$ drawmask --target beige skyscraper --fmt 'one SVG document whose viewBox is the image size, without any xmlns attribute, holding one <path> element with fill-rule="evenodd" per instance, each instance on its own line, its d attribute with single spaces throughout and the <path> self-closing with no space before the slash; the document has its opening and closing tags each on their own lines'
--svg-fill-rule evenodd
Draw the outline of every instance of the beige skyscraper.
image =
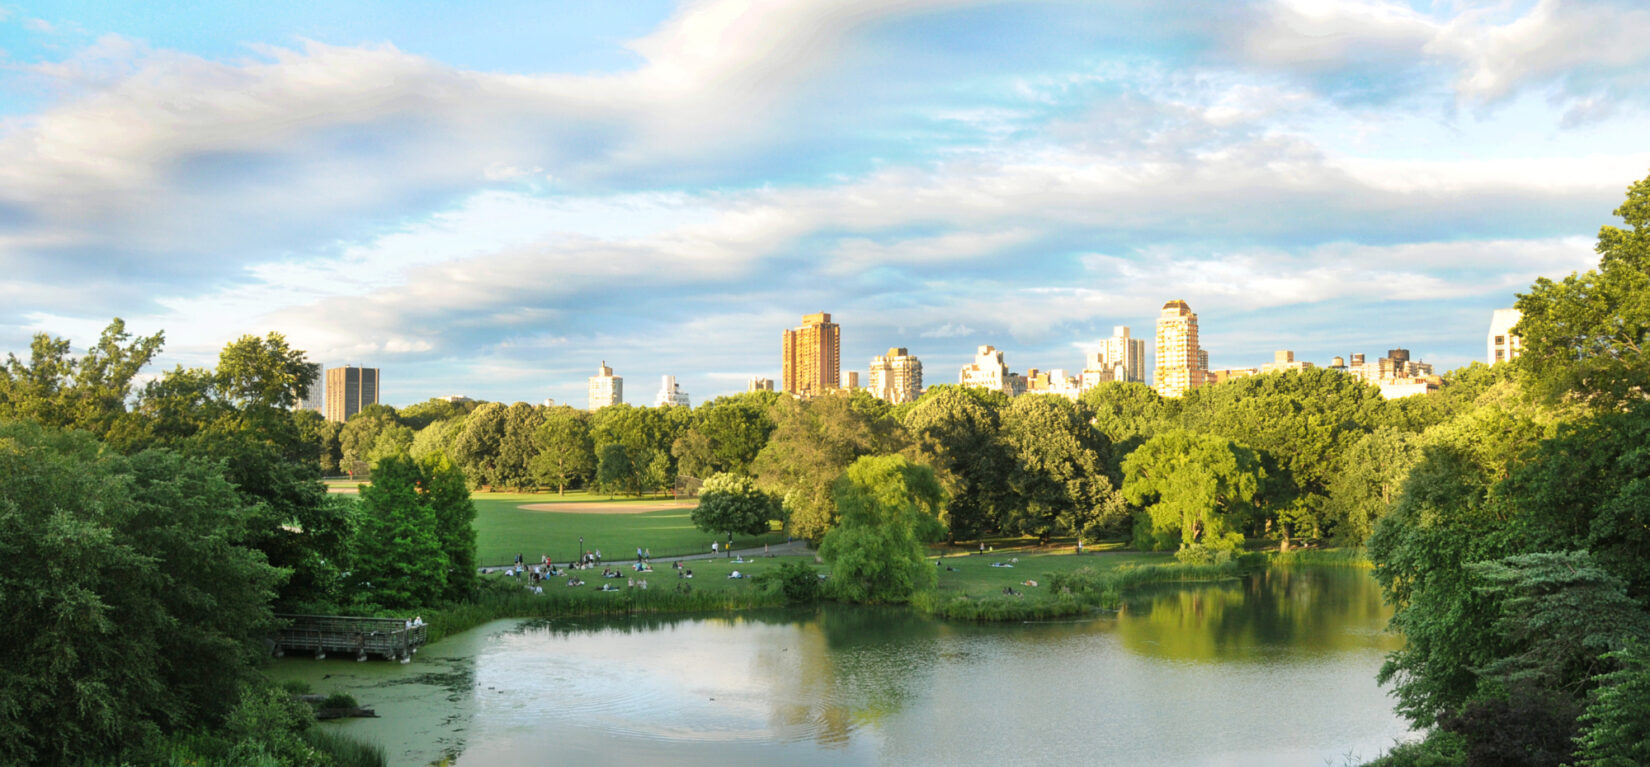
<svg viewBox="0 0 1650 767">
<path fill-rule="evenodd" d="M 783 357 L 782 382 L 785 391 L 795 396 L 812 397 L 840 388 L 840 327 L 832 322 L 830 313 L 820 313 L 804 315 L 802 327 L 784 330 L 782 336 L 782 353 Z"/>
<path fill-rule="evenodd" d="M 613 375 L 613 370 L 603 361 L 598 370 L 598 374 L 588 379 L 588 408 L 591 413 L 610 405 L 621 404 L 623 400 L 623 378 Z"/>
<path fill-rule="evenodd" d="M 874 396 L 894 404 L 913 401 L 922 395 L 922 364 L 918 358 L 909 354 L 906 347 L 890 348 L 886 354 L 872 359 L 869 372 L 869 390 Z"/>
<path fill-rule="evenodd" d="M 1026 392 L 1026 378 L 1012 373 L 1006 364 L 1004 352 L 990 345 L 978 346 L 974 362 L 960 369 L 959 384 L 963 386 L 1000 391 L 1012 397 Z"/>
<path fill-rule="evenodd" d="M 1154 388 L 1164 397 L 1177 397 L 1206 383 L 1206 355 L 1199 347 L 1197 318 L 1184 300 L 1171 300 L 1164 305 L 1157 320 L 1154 374 Z"/>
<path fill-rule="evenodd" d="M 380 383 L 379 368 L 345 367 L 327 369 L 325 376 L 325 415 L 328 421 L 343 422 L 367 405 L 379 403 Z"/>
</svg>

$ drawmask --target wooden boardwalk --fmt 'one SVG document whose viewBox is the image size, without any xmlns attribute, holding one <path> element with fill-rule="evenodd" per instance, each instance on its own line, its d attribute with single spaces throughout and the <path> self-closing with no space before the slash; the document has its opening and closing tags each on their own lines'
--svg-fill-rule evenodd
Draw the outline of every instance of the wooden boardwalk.
<svg viewBox="0 0 1650 767">
<path fill-rule="evenodd" d="M 398 619 L 340 616 L 277 614 L 276 618 L 284 622 L 275 639 L 274 653 L 278 658 L 288 652 L 313 653 L 317 659 L 325 658 L 327 653 L 352 654 L 360 661 L 372 656 L 408 662 L 413 654 L 426 640 L 427 625 L 409 626 L 406 621 Z"/>
</svg>

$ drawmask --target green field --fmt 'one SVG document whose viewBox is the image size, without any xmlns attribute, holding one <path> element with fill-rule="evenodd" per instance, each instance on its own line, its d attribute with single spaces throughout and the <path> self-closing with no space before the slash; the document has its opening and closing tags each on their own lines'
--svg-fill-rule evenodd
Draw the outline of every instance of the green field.
<svg viewBox="0 0 1650 767">
<path fill-rule="evenodd" d="M 636 547 L 650 549 L 655 558 L 706 553 L 715 537 L 694 527 L 686 508 L 624 514 L 546 512 L 520 509 L 523 504 L 606 501 L 603 496 L 508 493 L 475 493 L 471 496 L 476 508 L 477 564 L 491 566 L 512 563 L 519 552 L 530 562 L 547 555 L 555 562 L 566 563 L 579 553 L 581 536 L 586 550 L 600 549 L 607 560 L 618 562 L 633 558 Z M 735 546 L 741 549 L 786 542 L 784 533 L 776 531 L 757 537 L 735 537 Z M 619 499 L 611 502 L 618 509 L 638 501 Z M 641 502 L 659 502 L 656 497 Z"/>
</svg>

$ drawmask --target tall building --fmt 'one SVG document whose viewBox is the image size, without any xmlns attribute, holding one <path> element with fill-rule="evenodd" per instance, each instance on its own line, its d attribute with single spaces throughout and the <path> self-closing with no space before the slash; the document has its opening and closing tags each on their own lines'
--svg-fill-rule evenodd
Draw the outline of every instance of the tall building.
<svg viewBox="0 0 1650 767">
<path fill-rule="evenodd" d="M 1521 319 L 1521 312 L 1516 309 L 1496 309 L 1493 313 L 1487 339 L 1487 349 L 1486 364 L 1492 364 L 1513 359 L 1519 356 L 1522 350 L 1520 337 L 1511 332 Z"/>
<path fill-rule="evenodd" d="M 1098 382 L 1112 381 L 1123 382 L 1145 382 L 1145 348 L 1144 339 L 1132 338 L 1128 326 L 1115 326 L 1113 336 L 1102 341 L 1101 348 L 1090 355 L 1086 361 L 1083 380 Z M 1086 375 L 1091 373 L 1105 373 L 1110 375 Z"/>
<path fill-rule="evenodd" d="M 1065 369 L 1052 369 L 1044 372 L 1031 367 L 1022 378 L 1025 382 L 1025 394 L 1055 394 L 1076 401 L 1084 390 L 1081 386 L 1077 377 L 1069 376 Z"/>
<path fill-rule="evenodd" d="M 782 336 L 782 351 L 783 359 L 782 382 L 785 391 L 798 397 L 813 397 L 841 387 L 840 374 L 840 327 L 831 321 L 831 314 L 822 312 L 803 316 L 802 327 L 784 330 Z"/>
<path fill-rule="evenodd" d="M 753 376 L 748 383 L 748 392 L 774 392 L 774 381 L 768 378 L 759 376 Z"/>
<path fill-rule="evenodd" d="M 916 400 L 922 393 L 922 364 L 918 358 L 910 355 L 906 347 L 889 348 L 885 355 L 875 357 L 871 360 L 868 380 L 870 394 L 893 404 L 899 404 Z"/>
<path fill-rule="evenodd" d="M 846 371 L 846 389 L 850 391 L 860 388 L 860 381 L 858 371 Z"/>
<path fill-rule="evenodd" d="M 613 375 L 613 370 L 603 360 L 596 375 L 588 378 L 588 408 L 590 412 L 594 412 L 604 407 L 623 403 L 623 378 Z"/>
<path fill-rule="evenodd" d="M 1206 383 L 1207 355 L 1198 346 L 1198 319 L 1184 300 L 1171 300 L 1164 305 L 1157 320 L 1154 376 L 1154 388 L 1164 397 L 1177 397 Z"/>
<path fill-rule="evenodd" d="M 655 402 L 655 407 L 679 406 L 684 407 L 690 407 L 690 402 L 688 394 L 680 389 L 675 377 L 670 375 L 663 375 L 662 379 L 661 388 L 657 395 Z"/>
<path fill-rule="evenodd" d="M 320 376 L 314 381 L 309 389 L 307 396 L 296 405 L 296 409 L 309 410 L 314 410 L 324 415 L 326 411 L 324 394 L 325 388 L 325 376 Z"/>
<path fill-rule="evenodd" d="M 960 369 L 959 382 L 962 386 L 988 389 L 1002 392 L 1012 397 L 1026 392 L 1026 381 L 1024 377 L 1012 374 L 1005 363 L 1004 352 L 989 345 L 984 345 L 977 348 L 977 352 L 974 362 Z"/>
<path fill-rule="evenodd" d="M 346 366 L 327 370 L 325 376 L 325 415 L 328 421 L 343 422 L 366 406 L 378 403 L 380 396 L 380 372 L 378 368 L 370 368 Z"/>
</svg>

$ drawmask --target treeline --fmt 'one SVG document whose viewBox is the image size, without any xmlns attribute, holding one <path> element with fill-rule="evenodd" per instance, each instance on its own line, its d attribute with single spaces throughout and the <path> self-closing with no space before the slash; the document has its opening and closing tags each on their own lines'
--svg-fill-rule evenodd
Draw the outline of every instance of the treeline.
<svg viewBox="0 0 1650 767">
<path fill-rule="evenodd" d="M 719 397 L 696 408 L 613 406 L 591 413 L 565 406 L 431 401 L 404 408 L 371 405 L 344 424 L 320 424 L 316 413 L 295 415 L 327 470 L 353 467 L 358 474 L 386 456 L 450 455 L 476 489 L 584 488 L 615 494 L 667 491 L 682 477 L 744 476 L 783 499 L 783 518 L 792 534 L 819 542 L 840 516 L 830 495 L 834 481 L 860 456 L 901 455 L 936 472 L 947 494 L 940 516 L 952 541 L 999 535 L 1130 539 L 1143 550 L 1182 549 L 1188 559 L 1220 557 L 1248 541 L 1307 539 L 1361 545 L 1424 447 L 1447 438 L 1449 424 L 1483 410 L 1499 410 L 1515 386 L 1510 368 L 1474 365 L 1448 375 L 1440 393 L 1391 401 L 1352 375 L 1325 369 L 1270 374 L 1201 388 L 1180 399 L 1165 399 L 1143 384 L 1106 383 L 1073 402 L 1053 395 L 1016 397 L 946 385 L 933 386 L 916 402 L 893 407 L 860 391 L 800 401 L 774 392 Z"/>
<path fill-rule="evenodd" d="M 256 674 L 275 624 L 274 613 L 347 610 L 370 613 L 465 597 L 474 584 L 474 512 L 461 470 L 443 456 L 385 459 L 376 484 L 357 499 L 327 494 L 320 480 L 314 437 L 291 410 L 315 379 L 318 370 L 279 336 L 243 337 L 225 347 L 214 369 L 175 368 L 138 387 L 135 377 L 162 347 L 163 335 L 133 339 L 117 318 L 83 356 L 72 355 L 68 341 L 40 334 L 25 360 L 9 354 L 0 374 L 0 639 L 0 658 L 0 764 L 382 764 L 383 753 L 311 730 L 312 713 Z"/>
<path fill-rule="evenodd" d="M 1478 406 L 1433 429 L 1402 461 L 1410 467 L 1389 513 L 1377 522 L 1367 550 L 1407 644 L 1384 665 L 1381 678 L 1395 687 L 1399 711 L 1430 736 L 1381 758 L 1380 765 L 1585 765 L 1591 767 L 1650 764 L 1650 414 L 1650 181 L 1649 177 L 1630 187 L 1627 202 L 1615 211 L 1628 227 L 1603 227 L 1598 239 L 1599 268 L 1558 281 L 1539 279 L 1517 302 L 1524 350 L 1506 382 L 1486 390 Z"/>
</svg>

